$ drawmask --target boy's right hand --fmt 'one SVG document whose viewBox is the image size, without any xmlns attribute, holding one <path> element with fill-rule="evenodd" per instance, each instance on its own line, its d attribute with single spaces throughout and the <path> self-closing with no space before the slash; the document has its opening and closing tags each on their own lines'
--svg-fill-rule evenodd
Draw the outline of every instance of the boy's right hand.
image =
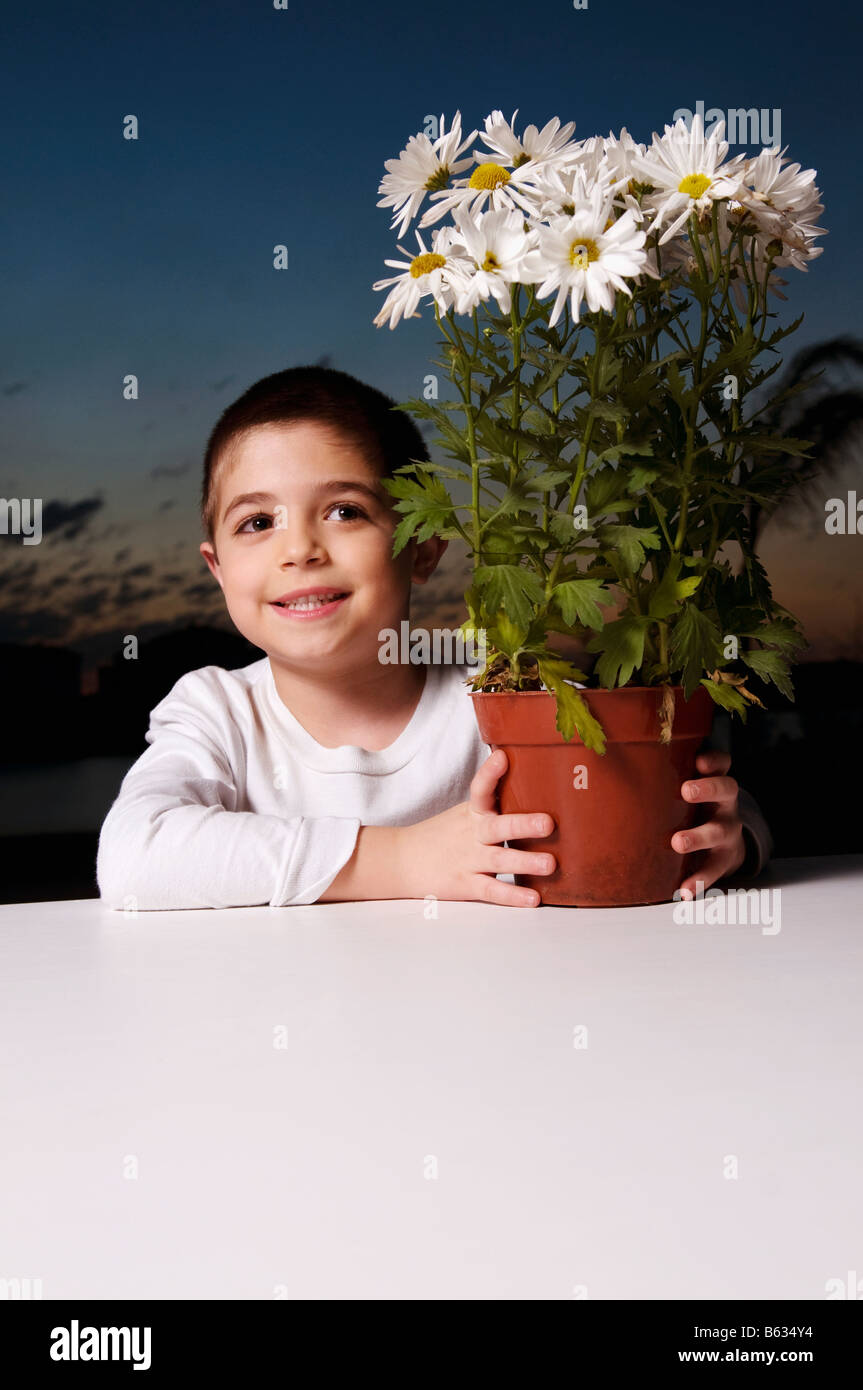
<svg viewBox="0 0 863 1390">
<path fill-rule="evenodd" d="M 498 748 L 474 775 L 470 789 L 470 799 L 426 820 L 400 829 L 399 855 L 410 897 L 434 896 L 442 900 L 479 901 L 515 907 L 537 907 L 542 900 L 536 890 L 497 881 L 494 874 L 551 874 L 556 868 L 556 858 L 550 853 L 539 853 L 504 847 L 502 842 L 548 835 L 555 829 L 552 817 L 545 813 L 497 814 L 494 789 L 509 764 L 505 751 Z"/>
</svg>

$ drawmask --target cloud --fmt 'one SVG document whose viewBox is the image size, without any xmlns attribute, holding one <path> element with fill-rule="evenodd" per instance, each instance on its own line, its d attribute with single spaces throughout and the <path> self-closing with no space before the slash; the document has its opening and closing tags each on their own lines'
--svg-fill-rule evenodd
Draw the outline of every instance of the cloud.
<svg viewBox="0 0 863 1390">
<path fill-rule="evenodd" d="M 64 637 L 68 631 L 68 618 L 54 607 L 23 613 L 0 613 L 0 641 L 5 642 L 31 641 L 35 639 L 52 639 Z"/>
<path fill-rule="evenodd" d="M 154 587 L 142 589 L 135 589 L 124 581 L 119 591 L 115 596 L 115 602 L 120 605 L 126 605 L 139 604 L 159 595 L 159 590 Z"/>
<path fill-rule="evenodd" d="M 98 617 L 109 600 L 109 591 L 107 586 L 75 597 L 75 612 L 76 616 Z"/>
<path fill-rule="evenodd" d="M 22 381 L 15 381 L 3 387 L 3 394 L 7 396 L 13 396 L 29 389 L 30 383 Z"/>
<path fill-rule="evenodd" d="M 216 596 L 216 592 L 212 581 L 195 583 L 188 586 L 183 590 L 183 596 L 187 598 L 207 598 Z"/>
<path fill-rule="evenodd" d="M 150 472 L 151 478 L 164 477 L 179 477 L 187 473 L 190 469 L 192 465 L 192 461 L 189 459 L 177 464 L 157 464 Z"/>
<path fill-rule="evenodd" d="M 41 505 L 41 537 L 59 531 L 63 540 L 74 540 L 86 530 L 92 518 L 104 505 L 104 498 L 94 497 L 71 503 L 53 500 Z M 0 541 L 5 540 L 23 546 L 23 540 L 14 530 L 7 533 L 0 532 Z M 35 518 L 35 512 L 30 498 L 29 510 L 25 510 L 24 520 L 31 524 Z"/>
<path fill-rule="evenodd" d="M 58 531 L 62 532 L 61 539 L 70 540 L 77 538 L 88 526 L 93 517 L 104 507 L 104 499 L 100 497 L 93 497 L 69 504 L 58 500 L 51 500 L 42 508 L 42 536 Z"/>
<path fill-rule="evenodd" d="M 235 380 L 235 375 L 232 374 L 220 379 L 215 382 L 211 383 L 212 389 L 215 392 L 219 392 L 225 389 L 231 382 Z"/>
</svg>

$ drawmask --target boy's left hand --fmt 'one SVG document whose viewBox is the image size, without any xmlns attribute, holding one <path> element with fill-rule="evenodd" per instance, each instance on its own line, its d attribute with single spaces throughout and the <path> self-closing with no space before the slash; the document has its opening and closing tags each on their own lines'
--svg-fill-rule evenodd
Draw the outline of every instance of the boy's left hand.
<svg viewBox="0 0 863 1390">
<path fill-rule="evenodd" d="M 716 812 L 711 819 L 686 831 L 676 832 L 671 841 L 672 848 L 681 853 L 699 850 L 708 851 L 701 867 L 680 885 L 680 897 L 686 901 L 695 897 L 697 881 L 703 885 L 702 893 L 717 880 L 734 873 L 744 862 L 746 854 L 742 823 L 738 810 L 738 785 L 735 779 L 726 775 L 731 764 L 731 756 L 719 749 L 697 754 L 696 765 L 699 772 L 708 775 L 682 783 L 681 794 L 684 800 L 694 804 L 708 802 L 716 805 Z"/>
</svg>

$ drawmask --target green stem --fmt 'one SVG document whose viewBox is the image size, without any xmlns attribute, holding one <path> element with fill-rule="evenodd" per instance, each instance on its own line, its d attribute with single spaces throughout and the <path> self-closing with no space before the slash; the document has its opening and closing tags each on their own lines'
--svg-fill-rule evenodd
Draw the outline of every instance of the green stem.
<svg viewBox="0 0 863 1390">
<path fill-rule="evenodd" d="M 511 324 L 513 369 L 516 373 L 513 385 L 511 413 L 511 425 L 514 431 L 520 427 L 520 412 L 521 400 L 520 396 L 521 376 L 521 338 L 522 326 L 519 320 L 519 286 L 516 282 L 513 286 L 511 305 Z M 519 462 L 519 440 L 513 439 L 513 456 L 510 462 L 509 486 L 513 486 L 518 472 Z"/>
</svg>

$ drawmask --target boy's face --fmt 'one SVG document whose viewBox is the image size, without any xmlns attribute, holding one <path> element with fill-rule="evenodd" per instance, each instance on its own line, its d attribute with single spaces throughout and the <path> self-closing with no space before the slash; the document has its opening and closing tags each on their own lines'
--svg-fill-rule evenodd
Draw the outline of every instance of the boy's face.
<svg viewBox="0 0 863 1390">
<path fill-rule="evenodd" d="M 234 444 L 233 460 L 221 478 L 218 492 L 213 546 L 204 541 L 199 549 L 220 585 L 233 623 L 249 641 L 286 666 L 338 668 L 366 664 L 380 649 L 379 630 L 395 628 L 408 616 L 411 583 L 424 583 L 436 566 L 448 542 L 433 538 L 418 545 L 414 539 L 393 560 L 391 536 L 401 517 L 377 473 L 351 441 L 315 421 L 257 426 Z M 273 605 L 282 595 L 323 586 L 349 595 L 325 611 L 299 614 Z M 238 502 L 247 493 L 270 494 L 259 499 Z"/>
</svg>

